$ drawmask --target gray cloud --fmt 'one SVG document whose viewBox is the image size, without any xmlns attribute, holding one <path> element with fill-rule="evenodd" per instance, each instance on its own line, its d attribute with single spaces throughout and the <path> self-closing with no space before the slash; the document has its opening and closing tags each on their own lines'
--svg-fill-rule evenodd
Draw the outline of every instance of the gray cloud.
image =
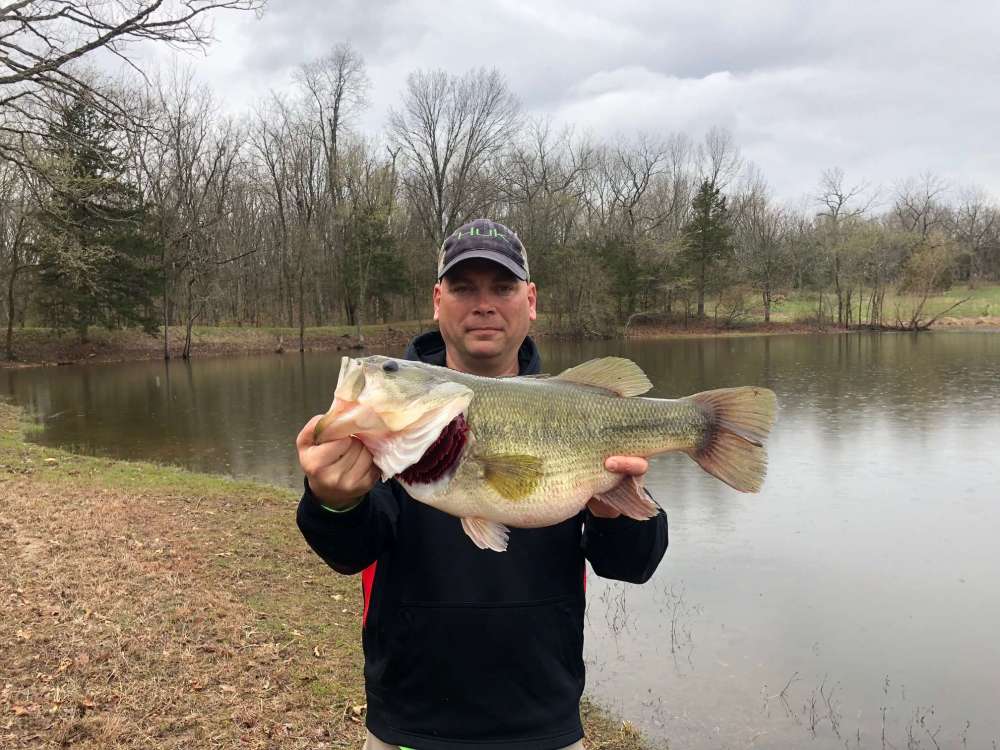
<svg viewBox="0 0 1000 750">
<path fill-rule="evenodd" d="M 636 0 L 530 3 L 505 0 L 471 3 L 457 1 L 273 0 L 262 18 L 220 16 L 216 23 L 219 41 L 195 67 L 232 109 L 242 109 L 271 89 L 288 87 L 294 67 L 327 51 L 334 43 L 348 38 L 365 55 L 373 84 L 371 109 L 363 120 L 366 127 L 379 129 L 411 70 L 441 67 L 457 73 L 478 65 L 501 69 L 528 110 L 608 136 L 636 132 L 685 132 L 697 139 L 711 125 L 726 125 L 780 195 L 790 198 L 813 188 L 823 168 L 839 164 L 852 179 L 888 184 L 930 168 L 955 183 L 977 182 L 1000 197 L 1000 163 L 993 136 L 1000 109 L 995 93 L 1000 63 L 993 31 L 1000 20 L 1000 5 L 991 0 L 940 3 L 927 0 L 886 0 L 861 5 L 776 0 L 649 3 Z"/>
</svg>

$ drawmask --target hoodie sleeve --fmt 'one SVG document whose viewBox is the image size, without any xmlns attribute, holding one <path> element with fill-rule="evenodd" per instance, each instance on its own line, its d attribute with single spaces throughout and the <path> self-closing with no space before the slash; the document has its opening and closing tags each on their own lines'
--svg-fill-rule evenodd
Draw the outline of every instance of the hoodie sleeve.
<svg viewBox="0 0 1000 750">
<path fill-rule="evenodd" d="M 637 584 L 644 583 L 650 578 L 664 555 L 668 545 L 668 524 L 666 515 L 662 508 L 656 516 L 646 521 L 638 521 L 622 516 L 611 519 L 595 517 L 589 510 L 584 512 L 584 528 L 583 543 L 585 557 L 590 561 L 595 573 L 603 577 Z"/>
<path fill-rule="evenodd" d="M 399 509 L 398 500 L 390 485 L 379 481 L 354 508 L 341 512 L 333 512 L 324 508 L 313 494 L 305 480 L 305 490 L 297 509 L 297 524 L 309 546 L 332 568 L 343 575 L 358 573 L 375 561 L 395 537 Z"/>
</svg>

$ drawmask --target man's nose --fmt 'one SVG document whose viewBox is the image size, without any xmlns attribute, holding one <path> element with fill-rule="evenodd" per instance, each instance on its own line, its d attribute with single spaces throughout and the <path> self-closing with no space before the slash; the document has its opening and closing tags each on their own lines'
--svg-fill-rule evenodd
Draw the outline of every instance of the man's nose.
<svg viewBox="0 0 1000 750">
<path fill-rule="evenodd" d="M 482 292 L 477 297 L 474 313 L 485 314 L 493 313 L 497 310 L 491 297 L 488 293 Z"/>
</svg>

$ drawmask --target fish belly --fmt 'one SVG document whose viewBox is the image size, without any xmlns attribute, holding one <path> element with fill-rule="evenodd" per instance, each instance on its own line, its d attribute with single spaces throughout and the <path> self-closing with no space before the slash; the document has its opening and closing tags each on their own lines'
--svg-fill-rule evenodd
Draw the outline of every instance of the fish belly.
<svg viewBox="0 0 1000 750">
<path fill-rule="evenodd" d="M 482 518 L 512 527 L 533 528 L 556 524 L 574 516 L 580 512 L 594 495 L 608 490 L 620 481 L 620 477 L 604 470 L 602 456 L 593 455 L 575 470 L 546 472 L 538 486 L 532 493 L 522 498 L 510 499 L 499 494 L 484 480 L 482 467 L 475 460 L 465 459 L 451 481 L 434 488 L 427 485 L 406 488 L 414 498 L 452 515 L 470 518 Z"/>
</svg>

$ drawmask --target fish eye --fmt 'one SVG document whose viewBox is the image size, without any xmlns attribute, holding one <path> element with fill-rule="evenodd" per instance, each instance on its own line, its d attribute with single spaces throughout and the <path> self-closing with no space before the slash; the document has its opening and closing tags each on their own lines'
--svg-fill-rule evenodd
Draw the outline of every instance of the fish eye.
<svg viewBox="0 0 1000 750">
<path fill-rule="evenodd" d="M 383 371 L 389 373 L 398 371 L 399 367 L 398 363 L 392 360 L 389 360 L 384 363 L 382 367 Z"/>
</svg>

